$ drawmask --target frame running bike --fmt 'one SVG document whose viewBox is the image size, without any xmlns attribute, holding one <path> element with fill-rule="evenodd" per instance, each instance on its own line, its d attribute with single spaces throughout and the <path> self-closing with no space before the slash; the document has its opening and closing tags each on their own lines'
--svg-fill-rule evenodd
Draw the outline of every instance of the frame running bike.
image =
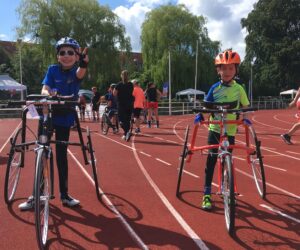
<svg viewBox="0 0 300 250">
<path fill-rule="evenodd" d="M 258 140 L 254 129 L 250 120 L 247 119 L 227 120 L 226 117 L 228 113 L 237 114 L 237 116 L 244 113 L 257 110 L 253 108 L 232 109 L 236 106 L 236 101 L 232 103 L 206 103 L 205 105 L 210 108 L 202 108 L 196 111 L 200 113 L 196 116 L 194 129 L 190 146 L 188 144 L 189 125 L 186 129 L 184 143 L 182 153 L 180 156 L 180 162 L 176 194 L 178 198 L 180 195 L 180 187 L 185 163 L 191 162 L 191 159 L 194 152 L 199 151 L 204 155 L 204 151 L 212 149 L 218 149 L 217 158 L 218 156 L 219 184 L 218 193 L 222 195 L 224 204 L 224 208 L 226 227 L 230 234 L 234 233 L 235 215 L 235 194 L 237 194 L 237 188 L 235 180 L 235 175 L 232 156 L 230 152 L 231 149 L 239 149 L 245 151 L 248 165 L 251 167 L 257 190 L 259 194 L 262 198 L 265 198 L 266 190 L 264 167 L 260 147 L 261 143 Z M 195 144 L 198 128 L 202 125 L 208 125 L 211 124 L 218 124 L 220 127 L 220 139 L 219 144 L 200 146 L 195 146 Z M 243 126 L 245 130 L 245 145 L 229 145 L 227 134 L 227 124 L 235 124 L 239 126 Z M 202 113 L 209 113 L 213 115 L 219 114 L 220 118 L 219 120 L 204 120 Z"/>
<path fill-rule="evenodd" d="M 108 113 L 109 113 L 109 111 L 108 107 L 106 107 L 101 118 L 101 124 L 100 122 L 101 128 L 101 130 L 104 135 L 108 134 L 109 128 L 115 128 L 116 130 L 116 132 L 114 131 L 113 133 L 117 133 L 119 129 L 119 122 L 117 109 L 116 112 L 115 110 L 113 116 L 115 121 L 115 125 L 113 124 L 112 123 Z"/>
<path fill-rule="evenodd" d="M 50 144 L 59 144 L 80 146 L 82 150 L 85 164 L 91 164 L 95 185 L 97 197 L 100 199 L 99 187 L 97 174 L 96 161 L 94 154 L 90 132 L 87 127 L 87 143 L 85 146 L 82 135 L 79 120 L 75 110 L 74 106 L 78 104 L 77 101 L 73 101 L 61 99 L 54 99 L 50 97 L 42 95 L 30 95 L 27 101 L 19 101 L 11 102 L 10 105 L 26 105 L 22 113 L 22 127 L 18 129 L 11 141 L 11 146 L 6 171 L 4 187 L 4 196 L 6 204 L 10 204 L 14 198 L 20 175 L 21 170 L 24 166 L 25 153 L 32 144 L 37 146 L 33 149 L 36 154 L 35 163 L 34 190 L 33 189 L 34 200 L 35 222 L 37 241 L 40 249 L 44 249 L 47 242 L 49 211 L 49 201 L 54 198 L 53 189 L 54 178 L 53 161 L 53 156 L 52 149 Z M 55 107 L 58 111 L 61 107 L 66 108 L 70 113 L 74 111 L 80 143 L 62 141 L 56 141 L 50 140 L 52 133 L 52 113 Z M 26 115 L 29 110 L 29 105 L 33 105 L 39 110 L 39 114 L 44 118 L 39 122 L 38 137 L 36 141 L 26 142 Z M 88 158 L 86 151 L 90 154 Z"/>
</svg>

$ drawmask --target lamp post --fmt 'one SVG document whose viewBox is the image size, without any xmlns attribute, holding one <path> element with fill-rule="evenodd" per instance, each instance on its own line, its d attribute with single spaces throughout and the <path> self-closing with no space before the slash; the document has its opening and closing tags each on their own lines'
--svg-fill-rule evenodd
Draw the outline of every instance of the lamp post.
<svg viewBox="0 0 300 250">
<path fill-rule="evenodd" d="M 196 50 L 196 61 L 195 65 L 196 63 L 195 68 L 195 86 L 194 101 L 194 108 L 196 108 L 196 96 L 197 86 L 197 82 L 198 66 L 198 41 L 197 39 Z"/>
<path fill-rule="evenodd" d="M 18 39 L 17 41 L 19 45 L 19 59 L 20 75 L 20 83 L 23 84 L 22 75 L 22 47 L 21 49 L 22 43 L 22 39 Z"/>
<path fill-rule="evenodd" d="M 256 58 L 255 56 L 251 62 L 250 75 L 251 73 L 250 77 L 249 92 L 250 105 L 252 106 L 253 104 L 253 68 Z"/>
<path fill-rule="evenodd" d="M 168 88 L 169 94 L 169 115 L 172 115 L 171 99 L 171 52 L 169 48 L 169 84 Z"/>
</svg>

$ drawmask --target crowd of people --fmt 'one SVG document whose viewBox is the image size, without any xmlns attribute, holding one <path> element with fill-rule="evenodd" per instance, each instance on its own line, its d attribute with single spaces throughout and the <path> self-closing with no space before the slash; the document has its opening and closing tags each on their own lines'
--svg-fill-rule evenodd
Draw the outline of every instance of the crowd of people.
<svg viewBox="0 0 300 250">
<path fill-rule="evenodd" d="M 111 84 L 108 89 L 107 93 L 102 96 L 95 86 L 92 89 L 93 95 L 90 103 L 93 121 L 97 122 L 101 119 L 99 116 L 99 108 L 101 104 L 105 105 L 111 122 L 114 133 L 118 133 L 114 114 L 117 113 L 119 122 L 123 131 L 122 140 L 129 141 L 132 134 L 130 130 L 131 122 L 133 122 L 135 126 L 135 134 L 141 133 L 141 124 L 142 122 L 141 115 L 145 116 L 143 122 L 146 123 L 148 128 L 151 128 L 153 121 L 154 121 L 157 128 L 159 127 L 158 102 L 162 95 L 154 82 L 146 82 L 146 88 L 144 91 L 137 79 L 129 80 L 129 75 L 127 70 L 123 70 L 120 75 L 121 81 L 116 84 Z M 79 112 L 81 121 L 85 121 L 86 106 L 87 104 L 86 99 L 82 93 L 79 97 Z"/>
</svg>

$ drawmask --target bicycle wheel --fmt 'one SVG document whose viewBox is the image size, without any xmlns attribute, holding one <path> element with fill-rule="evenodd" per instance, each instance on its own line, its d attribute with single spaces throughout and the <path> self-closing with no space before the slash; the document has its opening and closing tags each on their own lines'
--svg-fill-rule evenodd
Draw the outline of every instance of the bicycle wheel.
<svg viewBox="0 0 300 250">
<path fill-rule="evenodd" d="M 251 166 L 256 186 L 257 189 L 260 196 L 264 199 L 266 194 L 266 190 L 265 175 L 263 162 L 260 147 L 261 143 L 257 138 L 254 128 L 251 126 L 249 126 L 249 145 L 247 145 L 247 146 L 255 149 L 254 153 L 249 155 L 248 158 L 248 162 Z"/>
<path fill-rule="evenodd" d="M 37 242 L 40 249 L 44 249 L 46 245 L 47 241 L 48 228 L 49 212 L 49 201 L 51 197 L 51 179 L 50 181 L 51 172 L 50 168 L 48 164 L 47 154 L 48 152 L 42 147 L 37 150 L 36 163 L 35 177 L 34 190 L 35 223 L 36 231 Z"/>
<path fill-rule="evenodd" d="M 17 187 L 19 179 L 22 166 L 21 167 L 24 157 L 24 149 L 19 147 L 17 148 L 14 146 L 22 142 L 22 128 L 19 128 L 13 138 L 11 138 L 11 146 L 8 160 L 7 165 L 5 178 L 4 187 L 4 196 L 6 204 L 8 204 L 13 200 Z"/>
<path fill-rule="evenodd" d="M 87 128 L 87 149 L 89 153 L 89 164 L 91 164 L 92 168 L 94 182 L 95 184 L 96 194 L 99 200 L 101 198 L 100 195 L 99 188 L 99 184 L 98 180 L 97 173 L 96 161 L 93 148 L 92 146 L 92 142 L 89 128 Z"/>
<path fill-rule="evenodd" d="M 184 143 L 182 151 L 182 154 L 180 156 L 180 161 L 178 177 L 176 193 L 176 196 L 179 197 L 180 192 L 180 188 L 182 176 L 185 163 L 186 158 L 188 153 L 188 149 L 187 144 L 188 142 L 189 126 L 186 127 Z"/>
<path fill-rule="evenodd" d="M 106 114 L 105 112 L 102 116 L 101 121 L 101 130 L 104 135 L 106 135 L 108 132 L 109 128 L 108 119 L 109 119 L 107 115 Z"/>
<path fill-rule="evenodd" d="M 234 185 L 234 181 L 232 169 L 232 160 L 231 155 L 226 155 L 222 160 L 222 182 L 221 187 L 224 205 L 224 211 L 226 227 L 230 235 L 234 232 L 235 216 L 235 202 Z"/>
</svg>

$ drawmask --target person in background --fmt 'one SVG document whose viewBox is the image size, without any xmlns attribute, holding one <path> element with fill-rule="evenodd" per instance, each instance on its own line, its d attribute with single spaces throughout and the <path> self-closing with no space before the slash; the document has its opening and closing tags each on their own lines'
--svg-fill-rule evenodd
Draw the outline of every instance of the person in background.
<svg viewBox="0 0 300 250">
<path fill-rule="evenodd" d="M 225 50 L 225 51 L 217 55 L 215 59 L 216 70 L 221 80 L 213 85 L 212 85 L 206 97 L 205 101 L 212 102 L 232 102 L 237 101 L 237 110 L 240 106 L 245 107 L 249 106 L 249 101 L 243 87 L 234 80 L 235 77 L 238 73 L 238 68 L 241 61 L 238 53 L 231 50 Z M 204 194 L 202 202 L 202 208 L 205 210 L 212 210 L 211 188 L 215 165 L 216 166 L 218 149 L 210 149 L 207 158 L 205 172 L 205 177 Z M 209 124 L 208 145 L 219 144 L 220 138 L 220 126 L 217 124 Z M 227 127 L 228 140 L 231 145 L 235 145 L 235 135 L 237 131 L 237 125 L 233 124 L 229 124 Z M 236 114 L 228 114 L 226 120 L 236 120 Z M 211 117 L 209 121 L 217 120 L 218 116 Z"/>
<path fill-rule="evenodd" d="M 99 111 L 100 99 L 101 95 L 100 94 L 97 90 L 97 87 L 93 86 L 95 87 L 92 87 L 93 96 L 91 102 L 92 108 L 93 120 L 96 121 L 96 120 L 99 121 Z"/>
<path fill-rule="evenodd" d="M 133 90 L 134 102 L 134 108 L 133 112 L 135 124 L 136 126 L 135 133 L 139 133 L 141 132 L 140 127 L 140 122 L 141 124 L 140 117 L 141 111 L 142 111 L 145 105 L 145 97 L 143 89 L 140 86 L 137 80 L 132 80 L 134 88 Z"/>
<path fill-rule="evenodd" d="M 113 90 L 115 89 L 116 85 L 114 82 L 113 84 L 111 84 L 107 94 L 106 93 L 105 98 L 107 102 L 108 115 L 110 120 L 113 127 L 113 133 L 117 133 L 118 131 L 116 122 L 117 122 L 115 118 L 115 113 L 116 113 L 118 109 L 117 104 L 117 100 L 115 96 L 113 94 Z"/>
<path fill-rule="evenodd" d="M 82 80 L 86 73 L 89 59 L 87 53 L 87 47 L 82 51 L 77 41 L 68 37 L 63 37 L 55 45 L 58 64 L 50 65 L 46 74 L 42 82 L 43 85 L 41 94 L 45 95 L 49 95 L 74 96 L 74 98 L 78 99 L 78 94 Z M 60 144 L 56 144 L 56 161 L 58 170 L 59 182 L 60 197 L 62 204 L 71 207 L 81 204 L 80 201 L 70 196 L 68 190 L 68 168 L 67 149 L 67 145 Z M 52 122 L 55 133 L 55 140 L 62 141 L 69 141 L 70 131 L 71 127 L 74 125 L 76 113 L 72 112 L 64 114 L 52 114 Z M 19 210 L 26 210 L 34 208 L 34 201 L 33 196 L 30 196 L 27 201 L 19 205 Z"/>
<path fill-rule="evenodd" d="M 130 124 L 133 107 L 134 99 L 132 94 L 133 92 L 133 85 L 129 80 L 128 70 L 123 70 L 121 73 L 121 79 L 123 80 L 118 83 L 113 91 L 113 95 L 117 97 L 118 111 L 118 115 L 120 124 L 124 132 L 123 136 L 122 137 L 123 140 L 129 141 L 131 136 L 130 129 Z"/>
<path fill-rule="evenodd" d="M 149 82 L 146 90 L 145 93 L 147 101 L 147 103 L 146 101 L 148 115 L 147 116 L 147 125 L 149 129 L 151 126 L 152 114 L 154 114 L 156 121 L 156 126 L 158 129 L 159 125 L 158 106 L 158 102 L 161 96 L 161 92 L 157 89 L 156 85 L 152 82 Z"/>
<path fill-rule="evenodd" d="M 80 117 L 81 121 L 85 122 L 83 121 L 85 121 L 85 117 L 86 103 L 86 99 L 84 95 L 82 94 L 80 95 L 79 96 L 79 105 Z"/>
<path fill-rule="evenodd" d="M 298 130 L 300 129 L 300 86 L 297 92 L 295 97 L 291 103 L 289 103 L 289 108 L 291 108 L 295 107 L 298 109 L 298 113 L 296 115 L 297 120 L 298 118 L 298 122 L 295 123 L 287 133 L 281 135 L 281 137 L 284 141 L 285 142 L 290 145 L 293 144 L 291 140 L 291 136 Z"/>
</svg>

